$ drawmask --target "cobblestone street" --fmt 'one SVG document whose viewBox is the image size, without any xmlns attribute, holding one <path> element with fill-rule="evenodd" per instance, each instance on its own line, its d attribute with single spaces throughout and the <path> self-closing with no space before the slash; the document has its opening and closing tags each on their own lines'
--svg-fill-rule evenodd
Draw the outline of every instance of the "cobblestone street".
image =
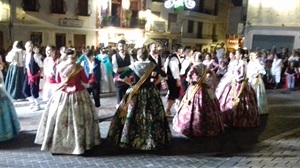
<svg viewBox="0 0 300 168">
<path fill-rule="evenodd" d="M 105 139 L 108 131 L 111 116 L 115 113 L 115 98 L 113 94 L 101 97 L 100 120 L 99 126 L 101 130 L 102 144 L 86 152 L 83 156 L 63 155 L 52 155 L 48 152 L 40 151 L 40 145 L 33 144 L 38 123 L 43 111 L 29 112 L 25 103 L 15 102 L 22 129 L 21 134 L 9 142 L 0 143 L 0 167 L 104 167 L 182 167 L 182 168 L 203 167 L 299 167 L 300 163 L 300 113 L 299 102 L 300 96 L 298 92 L 290 92 L 279 90 L 269 90 L 268 97 L 270 111 L 269 115 L 262 116 L 262 122 L 260 127 L 248 129 L 238 129 L 226 128 L 226 133 L 218 137 L 210 138 L 203 138 L 195 140 L 188 139 L 180 135 L 173 132 L 173 141 L 167 148 L 157 151 L 140 151 L 118 148 Z M 167 100 L 162 96 L 164 104 Z M 45 102 L 41 107 L 45 108 Z M 170 125 L 172 124 L 172 119 L 170 118 Z"/>
</svg>

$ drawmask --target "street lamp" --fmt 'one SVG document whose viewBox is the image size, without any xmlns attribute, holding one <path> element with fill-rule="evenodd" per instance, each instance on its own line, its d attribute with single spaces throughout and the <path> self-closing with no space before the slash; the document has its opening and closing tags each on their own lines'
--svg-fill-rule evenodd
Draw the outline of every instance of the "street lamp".
<svg viewBox="0 0 300 168">
<path fill-rule="evenodd" d="M 164 6 L 167 8 L 172 8 L 172 7 L 176 8 L 184 6 L 189 9 L 193 9 L 196 5 L 196 2 L 193 0 L 167 0 L 166 2 L 165 0 Z"/>
</svg>

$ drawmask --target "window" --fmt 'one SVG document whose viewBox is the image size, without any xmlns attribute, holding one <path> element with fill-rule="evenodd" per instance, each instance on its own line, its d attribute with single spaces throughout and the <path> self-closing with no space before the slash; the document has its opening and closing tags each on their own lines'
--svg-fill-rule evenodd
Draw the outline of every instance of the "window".
<svg viewBox="0 0 300 168">
<path fill-rule="evenodd" d="M 203 22 L 198 22 L 198 27 L 197 38 L 202 38 Z"/>
<path fill-rule="evenodd" d="M 77 5 L 77 15 L 85 16 L 89 16 L 90 15 L 89 10 L 88 0 L 78 0 Z"/>
<path fill-rule="evenodd" d="M 177 14 L 171 13 L 169 13 L 168 16 L 168 30 L 170 30 L 170 27 L 171 23 L 177 23 Z"/>
<path fill-rule="evenodd" d="M 30 39 L 33 43 L 35 46 L 41 46 L 42 42 L 42 32 L 31 32 L 30 35 Z"/>
<path fill-rule="evenodd" d="M 188 20 L 188 26 L 187 33 L 193 33 L 194 31 L 194 21 Z"/>
<path fill-rule="evenodd" d="M 65 4 L 64 0 L 52 0 L 51 3 L 50 9 L 51 13 L 65 14 L 66 11 Z"/>
<path fill-rule="evenodd" d="M 21 5 L 24 11 L 31 11 L 38 12 L 40 8 L 39 0 L 23 0 Z"/>
<path fill-rule="evenodd" d="M 164 0 L 152 0 L 152 2 L 159 2 L 164 3 L 166 1 Z"/>
</svg>

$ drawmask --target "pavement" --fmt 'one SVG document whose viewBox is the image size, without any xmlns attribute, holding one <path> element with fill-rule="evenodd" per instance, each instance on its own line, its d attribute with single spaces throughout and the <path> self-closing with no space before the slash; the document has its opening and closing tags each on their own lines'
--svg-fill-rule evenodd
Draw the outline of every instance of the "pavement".
<svg viewBox="0 0 300 168">
<path fill-rule="evenodd" d="M 28 102 L 14 102 L 17 111 L 21 126 L 21 134 L 9 141 L 0 143 L 0 167 L 88 167 L 152 167 L 156 168 L 163 167 L 178 167 L 182 168 L 205 167 L 246 167 L 250 168 L 263 167 L 300 167 L 300 110 L 299 105 L 300 96 L 299 91 L 290 92 L 282 90 L 268 90 L 267 94 L 269 104 L 270 114 L 261 116 L 262 123 L 259 127 L 243 129 L 235 128 L 226 128 L 225 133 L 217 137 L 209 138 L 189 139 L 172 131 L 173 139 L 171 144 L 165 149 L 154 151 L 140 151 L 128 149 L 122 149 L 115 146 L 110 142 L 106 140 L 107 132 L 110 124 L 110 120 L 115 111 L 115 93 L 101 95 L 101 106 L 99 112 L 99 124 L 102 141 L 101 145 L 95 147 L 91 150 L 80 156 L 68 155 L 51 155 L 51 153 L 46 151 L 40 151 L 40 146 L 33 143 L 40 118 L 44 110 L 33 112 L 28 111 Z M 172 127 L 172 118 L 169 118 L 170 127 Z M 42 108 L 44 108 L 46 102 L 41 102 Z M 162 95 L 163 102 L 166 103 L 166 98 Z"/>
</svg>

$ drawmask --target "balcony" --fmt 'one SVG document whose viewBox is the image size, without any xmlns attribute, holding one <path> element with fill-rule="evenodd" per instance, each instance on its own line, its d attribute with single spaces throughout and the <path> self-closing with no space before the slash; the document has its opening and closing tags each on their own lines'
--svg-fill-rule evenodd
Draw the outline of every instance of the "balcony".
<svg viewBox="0 0 300 168">
<path fill-rule="evenodd" d="M 183 12 L 183 16 L 185 17 L 198 18 L 210 20 L 214 20 L 217 19 L 217 16 L 214 15 L 212 10 L 203 10 L 207 12 L 203 13 L 205 12 L 200 12 L 188 10 L 184 11 Z"/>
<path fill-rule="evenodd" d="M 196 34 L 187 33 L 183 33 L 182 36 L 181 41 L 184 43 L 195 43 L 199 44 L 204 43 L 204 44 L 211 43 L 215 40 L 213 39 L 216 38 L 214 35 L 202 34 L 194 35 Z"/>
<path fill-rule="evenodd" d="M 102 19 L 100 26 L 101 27 L 107 27 L 107 26 L 111 27 L 134 28 L 140 28 L 144 29 L 145 28 L 144 24 L 140 24 L 139 19 L 137 18 L 132 18 L 128 20 L 121 20 L 120 17 L 114 16 L 104 16 Z"/>
</svg>

